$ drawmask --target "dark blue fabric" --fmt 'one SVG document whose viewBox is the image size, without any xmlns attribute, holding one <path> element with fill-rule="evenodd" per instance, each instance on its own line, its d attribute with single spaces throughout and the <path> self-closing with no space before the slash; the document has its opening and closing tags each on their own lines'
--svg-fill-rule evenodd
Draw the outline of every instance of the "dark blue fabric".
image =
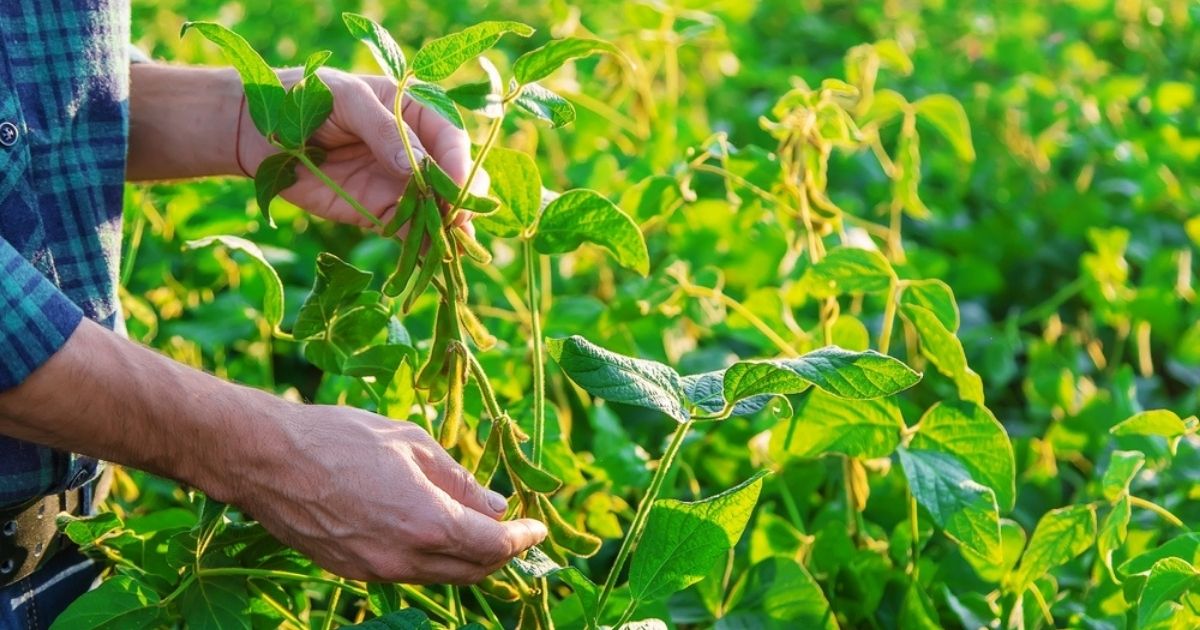
<svg viewBox="0 0 1200 630">
<path fill-rule="evenodd" d="M 129 0 L 0 0 L 0 124 L 9 123 L 17 128 L 16 141 L 0 147 L 0 391 L 18 385 L 63 345 L 84 316 L 116 330 L 122 327 L 117 296 L 123 187 L 127 144 Z M 96 474 L 98 462 L 0 436 L 0 507 L 86 483 Z"/>
<path fill-rule="evenodd" d="M 68 605 L 90 589 L 101 569 L 93 560 L 86 558 L 73 546 L 59 552 L 41 569 L 28 577 L 0 590 L 0 630 L 43 630 L 49 627 Z"/>
</svg>

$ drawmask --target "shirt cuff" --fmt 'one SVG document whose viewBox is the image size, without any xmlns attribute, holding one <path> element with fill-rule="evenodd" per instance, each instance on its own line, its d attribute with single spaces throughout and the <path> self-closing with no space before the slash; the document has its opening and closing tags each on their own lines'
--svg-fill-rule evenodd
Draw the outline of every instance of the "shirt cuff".
<svg viewBox="0 0 1200 630">
<path fill-rule="evenodd" d="M 68 298 L 5 240 L 0 239 L 0 391 L 16 387 L 60 349 L 78 326 L 83 316 L 81 309 Z"/>
</svg>

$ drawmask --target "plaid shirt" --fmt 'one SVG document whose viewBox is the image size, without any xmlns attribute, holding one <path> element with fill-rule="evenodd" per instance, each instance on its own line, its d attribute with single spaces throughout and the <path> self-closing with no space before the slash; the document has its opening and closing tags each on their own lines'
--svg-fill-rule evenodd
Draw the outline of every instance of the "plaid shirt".
<svg viewBox="0 0 1200 630">
<path fill-rule="evenodd" d="M 116 290 L 120 253 L 122 201 L 128 126 L 129 0 L 0 0 L 0 373 L 0 391 L 15 387 L 59 349 L 85 316 L 115 330 L 122 326 Z M 82 485 L 96 476 L 97 461 L 0 436 L 0 506 Z M 63 393 L 69 396 L 70 384 L 63 383 Z"/>
</svg>

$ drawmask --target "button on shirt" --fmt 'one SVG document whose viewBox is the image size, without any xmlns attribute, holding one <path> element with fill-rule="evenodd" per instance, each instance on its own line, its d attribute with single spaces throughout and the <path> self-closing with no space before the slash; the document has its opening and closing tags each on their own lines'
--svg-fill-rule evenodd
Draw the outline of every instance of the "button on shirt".
<svg viewBox="0 0 1200 630">
<path fill-rule="evenodd" d="M 122 200 L 128 129 L 129 0 L 0 0 L 0 392 L 19 385 L 65 343 L 84 316 L 114 330 L 122 327 L 116 290 L 120 251 Z M 98 462 L 0 435 L 0 507 L 86 483 L 95 476 Z M 70 385 L 63 383 L 63 395 L 70 395 Z"/>
</svg>

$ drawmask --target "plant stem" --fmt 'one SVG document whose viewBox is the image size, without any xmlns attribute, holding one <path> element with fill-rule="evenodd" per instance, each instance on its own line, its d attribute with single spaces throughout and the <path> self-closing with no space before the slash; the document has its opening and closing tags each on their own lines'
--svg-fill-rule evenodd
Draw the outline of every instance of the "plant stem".
<svg viewBox="0 0 1200 630">
<path fill-rule="evenodd" d="M 661 459 L 645 495 L 640 503 L 627 535 L 624 539 L 598 599 L 597 614 L 602 615 L 607 601 L 614 587 L 625 562 L 640 538 L 653 503 L 657 500 L 668 472 L 692 424 L 689 420 L 685 423 L 679 424 L 666 451 Z"/>
<path fill-rule="evenodd" d="M 545 436 L 545 367 L 544 363 L 540 305 L 538 297 L 537 264 L 537 256 L 531 240 L 525 239 L 522 243 L 527 285 L 527 298 L 530 317 L 532 344 L 533 392 L 533 416 L 532 459 L 535 465 L 542 465 L 542 453 Z"/>
<path fill-rule="evenodd" d="M 416 588 L 405 584 L 397 584 L 396 586 L 401 590 L 404 596 L 415 601 L 428 610 L 435 613 L 445 621 L 449 623 L 455 623 L 457 618 L 447 609 Z"/>
<path fill-rule="evenodd" d="M 628 622 L 633 615 L 639 602 L 637 599 L 632 599 L 617 622 L 613 627 L 618 629 Z"/>
<path fill-rule="evenodd" d="M 456 586 L 448 586 L 448 596 L 453 606 L 452 610 L 456 614 L 457 620 L 460 625 L 467 625 L 466 611 L 462 603 L 460 589 Z"/>
<path fill-rule="evenodd" d="M 397 86 L 393 104 L 393 112 L 396 122 L 397 129 L 401 138 L 414 180 L 422 193 L 427 193 L 429 188 L 416 158 L 412 143 L 407 132 L 407 126 L 403 119 L 403 95 L 407 85 L 412 76 L 411 72 L 406 74 Z"/>
<path fill-rule="evenodd" d="M 1176 527 L 1184 527 L 1184 523 L 1172 513 L 1165 508 L 1145 499 L 1132 495 L 1128 495 L 1130 504 L 1153 512 L 1172 525 Z"/>
<path fill-rule="evenodd" d="M 879 341 L 879 351 L 883 354 L 887 354 L 890 344 L 896 312 L 898 299 L 896 282 L 893 280 L 889 286 L 883 316 Z"/>
<path fill-rule="evenodd" d="M 477 586 L 471 586 L 470 590 L 473 595 L 488 619 L 498 630 L 503 630 L 503 626 L 485 597 Z"/>
<path fill-rule="evenodd" d="M 483 162 L 498 138 L 503 120 L 503 115 L 493 119 L 484 142 L 474 160 L 463 183 L 458 196 L 447 214 L 448 223 L 452 224 L 457 213 L 461 208 L 466 199 L 471 185 L 480 169 Z"/>
<path fill-rule="evenodd" d="M 381 220 L 369 211 L 343 188 L 326 174 L 301 151 L 293 154 L 302 164 L 353 209 L 377 228 L 382 230 L 386 227 Z"/>
<path fill-rule="evenodd" d="M 343 590 L 343 586 L 339 585 L 332 590 L 327 608 L 326 616 L 321 627 L 324 630 L 331 630 L 333 623 L 337 607 Z M 338 581 L 344 584 L 344 579 Z"/>
<path fill-rule="evenodd" d="M 781 337 L 760 318 L 739 302 L 719 291 L 698 285 L 694 285 L 682 278 L 676 278 L 685 293 L 693 297 L 700 297 L 719 300 L 728 308 L 732 310 L 745 319 L 755 328 L 772 342 L 780 352 L 790 357 L 798 357 L 801 353 L 793 346 Z"/>
<path fill-rule="evenodd" d="M 915 497 L 912 493 L 910 487 L 906 491 L 908 498 L 908 509 L 912 540 L 910 550 L 911 554 L 910 559 L 912 564 L 911 571 L 912 579 L 914 583 L 918 580 L 919 574 L 918 564 L 919 558 L 919 535 L 918 506 Z"/>
</svg>

